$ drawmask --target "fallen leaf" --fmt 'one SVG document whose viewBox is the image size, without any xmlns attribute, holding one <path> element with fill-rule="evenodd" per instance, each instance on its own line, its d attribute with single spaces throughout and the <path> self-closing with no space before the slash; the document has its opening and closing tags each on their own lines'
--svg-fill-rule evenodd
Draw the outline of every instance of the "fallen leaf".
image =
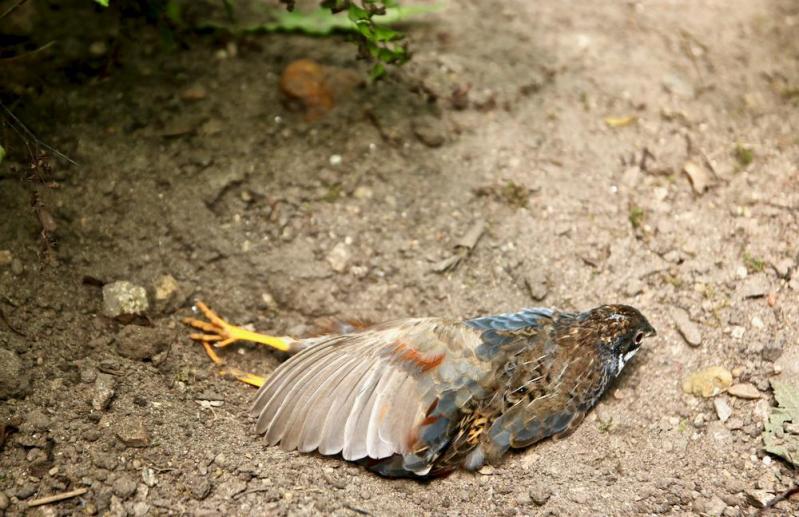
<svg viewBox="0 0 799 517">
<path fill-rule="evenodd" d="M 609 127 L 614 128 L 619 128 L 628 126 L 634 124 L 638 120 L 637 116 L 633 115 L 627 115 L 629 116 L 615 117 L 607 117 L 603 120 Z"/>
<path fill-rule="evenodd" d="M 683 167 L 683 170 L 689 178 L 690 181 L 693 188 L 696 193 L 701 195 L 707 188 L 710 182 L 710 176 L 707 170 L 703 166 L 691 161 L 687 161 Z"/>
<path fill-rule="evenodd" d="M 708 398 L 717 395 L 729 387 L 732 383 L 732 376 L 729 370 L 719 366 L 713 366 L 691 373 L 683 382 L 682 388 L 685 393 Z"/>
<path fill-rule="evenodd" d="M 799 386 L 784 381 L 772 380 L 771 383 L 778 406 L 772 409 L 768 419 L 765 423 L 765 427 L 762 436 L 765 450 L 770 453 L 781 457 L 795 466 L 799 466 L 799 435 L 785 433 L 785 424 L 790 422 L 795 424 L 799 422 Z"/>
</svg>

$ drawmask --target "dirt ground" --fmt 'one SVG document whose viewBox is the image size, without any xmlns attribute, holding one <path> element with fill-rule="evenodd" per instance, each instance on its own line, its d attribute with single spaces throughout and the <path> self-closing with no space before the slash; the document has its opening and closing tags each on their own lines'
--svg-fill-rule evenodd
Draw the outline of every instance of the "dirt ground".
<svg viewBox="0 0 799 517">
<path fill-rule="evenodd" d="M 81 167 L 54 162 L 50 188 L 19 180 L 24 154 L 8 157 L 0 170 L 0 343 L 1 420 L 7 437 L 0 451 L 0 514 L 20 515 L 35 498 L 82 488 L 86 494 L 32 510 L 41 514 L 334 515 L 755 515 L 758 505 L 794 485 L 797 473 L 762 451 L 763 419 L 773 401 L 769 379 L 789 375 L 799 347 L 799 223 L 799 3 L 789 0 L 708 0 L 564 2 L 560 1 L 445 1 L 443 10 L 407 27 L 415 53 L 411 64 L 377 85 L 338 86 L 335 110 L 313 123 L 288 105 L 277 87 L 282 69 L 294 59 L 312 58 L 340 74 L 369 70 L 343 38 L 321 39 L 282 34 L 229 38 L 211 35 L 190 36 L 175 52 L 163 52 L 157 30 L 139 27 L 134 42 L 116 25 L 72 39 L 63 47 L 103 64 L 70 75 L 41 77 L 37 92 L 15 107 L 18 116 Z M 541 305 L 577 311 L 613 301 L 637 306 L 659 331 L 573 436 L 508 455 L 503 465 L 428 482 L 383 479 L 340 459 L 282 452 L 255 436 L 247 411 L 255 390 L 220 376 L 180 323 L 199 297 L 232 321 L 281 335 L 306 333 L 322 317 L 356 317 L 377 321 L 415 315 L 473 316 Z M 760 399 L 687 396 L 680 387 L 687 373 L 717 365 L 758 389 Z M 103 316 L 103 284 L 126 280 L 149 290 L 146 315 L 125 323 Z M 285 357 L 244 343 L 224 350 L 230 364 L 266 375 Z M 454 272 L 433 272 L 464 235 L 483 222 L 486 232 Z M 31 207 L 31 188 L 39 190 L 52 247 L 43 252 L 40 221 Z M 798 515 L 799 499 L 779 502 L 769 515 Z"/>
</svg>

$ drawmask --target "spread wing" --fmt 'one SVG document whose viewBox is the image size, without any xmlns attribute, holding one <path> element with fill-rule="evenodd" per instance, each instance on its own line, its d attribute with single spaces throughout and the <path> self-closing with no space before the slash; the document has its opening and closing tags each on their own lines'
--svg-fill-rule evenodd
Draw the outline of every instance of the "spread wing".
<svg viewBox="0 0 799 517">
<path fill-rule="evenodd" d="M 279 444 L 288 450 L 297 449 L 303 452 L 316 450 L 325 455 L 341 453 L 346 460 L 386 458 L 395 454 L 405 455 L 417 449 L 421 431 L 429 439 L 434 439 L 435 429 L 447 430 L 430 414 L 451 414 L 472 397 L 484 395 L 491 377 L 492 363 L 477 358 L 475 350 L 481 343 L 480 332 L 462 323 L 437 319 L 414 319 L 387 324 L 354 334 L 321 338 L 321 342 L 296 355 L 278 367 L 267 383 L 259 391 L 251 413 L 257 416 L 256 431 L 265 434 L 269 445 Z"/>
</svg>

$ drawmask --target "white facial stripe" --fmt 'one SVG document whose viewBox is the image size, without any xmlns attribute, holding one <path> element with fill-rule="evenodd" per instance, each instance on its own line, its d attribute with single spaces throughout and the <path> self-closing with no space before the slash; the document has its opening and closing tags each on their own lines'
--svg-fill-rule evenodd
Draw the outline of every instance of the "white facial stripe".
<svg viewBox="0 0 799 517">
<path fill-rule="evenodd" d="M 619 362 L 617 371 L 617 375 L 623 370 L 624 366 L 628 363 L 631 358 L 635 356 L 635 355 L 639 349 L 636 348 L 619 357 Z"/>
</svg>

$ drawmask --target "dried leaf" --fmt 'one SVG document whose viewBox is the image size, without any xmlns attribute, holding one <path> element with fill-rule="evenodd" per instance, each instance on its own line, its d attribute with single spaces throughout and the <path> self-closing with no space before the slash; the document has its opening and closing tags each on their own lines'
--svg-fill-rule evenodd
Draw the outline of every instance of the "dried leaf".
<svg viewBox="0 0 799 517">
<path fill-rule="evenodd" d="M 767 452 L 781 457 L 795 466 L 799 466 L 799 435 L 785 432 L 785 424 L 791 422 L 795 424 L 799 423 L 799 386 L 783 381 L 772 380 L 771 384 L 779 407 L 773 408 L 765 425 L 763 436 L 764 448 Z"/>
<path fill-rule="evenodd" d="M 633 115 L 627 115 L 629 116 L 615 117 L 606 117 L 604 120 L 607 125 L 612 128 L 619 128 L 628 126 L 634 124 L 637 120 L 637 116 Z"/>
<path fill-rule="evenodd" d="M 710 176 L 707 170 L 702 166 L 691 161 L 687 161 L 683 167 L 683 170 L 689 178 L 693 188 L 696 193 L 701 195 L 707 188 L 710 182 Z"/>
</svg>

